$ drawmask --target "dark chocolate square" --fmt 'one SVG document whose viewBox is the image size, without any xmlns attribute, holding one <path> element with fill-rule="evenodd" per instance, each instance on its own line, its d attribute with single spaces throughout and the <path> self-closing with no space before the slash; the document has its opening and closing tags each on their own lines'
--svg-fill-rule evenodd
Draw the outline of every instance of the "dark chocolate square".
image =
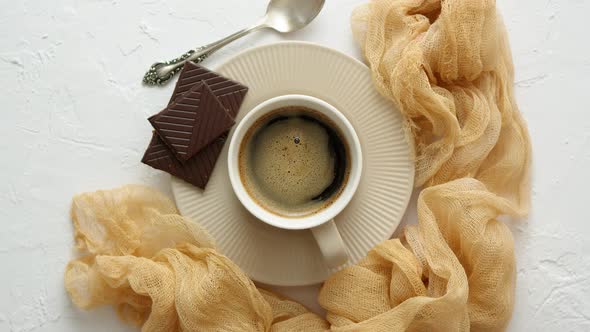
<svg viewBox="0 0 590 332">
<path fill-rule="evenodd" d="M 174 101 L 188 91 L 195 85 L 203 81 L 207 84 L 233 118 L 235 119 L 248 90 L 248 87 L 207 69 L 192 62 L 187 62 L 184 66 L 177 82 L 173 93 L 170 102 Z"/>
<path fill-rule="evenodd" d="M 182 179 L 204 190 L 214 169 L 214 167 L 217 159 L 223 148 L 227 135 L 223 135 L 217 139 L 184 163 L 180 162 L 166 144 L 162 140 L 156 132 L 154 132 L 150 143 L 142 159 L 142 163 L 163 171 Z"/>
<path fill-rule="evenodd" d="M 179 160 L 184 161 L 188 160 L 221 135 L 229 130 L 234 123 L 233 118 L 216 97 L 206 83 L 201 81 L 173 102 L 166 109 L 148 119 L 163 141 L 176 155 Z"/>
</svg>

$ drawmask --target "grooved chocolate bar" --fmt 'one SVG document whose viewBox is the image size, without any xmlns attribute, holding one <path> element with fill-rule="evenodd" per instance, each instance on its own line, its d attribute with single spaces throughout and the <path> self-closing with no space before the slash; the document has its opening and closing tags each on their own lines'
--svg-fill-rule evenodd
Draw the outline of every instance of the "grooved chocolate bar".
<svg viewBox="0 0 590 332">
<path fill-rule="evenodd" d="M 214 168 L 217 159 L 224 145 L 227 136 L 223 135 L 217 139 L 184 163 L 180 162 L 175 156 L 173 152 L 164 143 L 157 133 L 154 132 L 149 146 L 142 159 L 142 163 L 163 171 L 182 179 L 202 189 L 204 189 Z"/>
<path fill-rule="evenodd" d="M 236 117 L 245 96 L 248 90 L 248 87 L 220 75 L 192 62 L 187 62 L 184 66 L 178 80 L 171 98 L 171 102 L 175 100 L 191 89 L 195 85 L 203 81 L 207 84 L 224 107 L 225 107 L 234 119 Z"/>
<path fill-rule="evenodd" d="M 173 102 L 166 109 L 148 119 L 152 125 L 162 139 L 174 152 L 179 160 L 186 161 L 229 129 L 235 122 L 204 81 L 196 84 L 188 91 Z"/>
<path fill-rule="evenodd" d="M 167 172 L 200 188 L 204 189 L 213 171 L 216 162 L 223 148 L 228 133 L 227 131 L 211 143 L 200 150 L 191 158 L 185 161 L 181 161 L 169 146 L 165 144 L 162 138 L 154 132 L 150 143 L 143 157 L 142 162 L 154 168 Z M 197 85 L 205 82 L 233 120 L 238 113 L 248 88 L 241 84 L 210 71 L 189 61 L 184 67 L 180 76 L 169 104 L 170 106 Z"/>
</svg>

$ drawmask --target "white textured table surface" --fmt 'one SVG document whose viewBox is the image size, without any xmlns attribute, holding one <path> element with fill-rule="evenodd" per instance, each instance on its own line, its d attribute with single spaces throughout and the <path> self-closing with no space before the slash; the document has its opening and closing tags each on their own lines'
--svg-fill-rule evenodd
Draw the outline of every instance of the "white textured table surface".
<svg viewBox="0 0 590 332">
<path fill-rule="evenodd" d="M 122 1 L 87 0 L 19 1 L 0 0 L 0 104 L 2 108 L 0 124 L 0 217 L 0 331 L 131 331 L 135 329 L 120 323 L 110 307 L 88 312 L 78 311 L 69 301 L 63 287 L 64 266 L 73 254 L 71 226 L 68 216 L 70 200 L 75 193 L 113 187 L 128 183 L 149 183 L 169 193 L 169 176 L 140 164 L 140 160 L 151 133 L 147 117 L 162 108 L 171 92 L 171 85 L 163 89 L 151 89 L 141 86 L 140 79 L 147 66 L 155 60 L 166 60 L 189 48 L 209 42 L 250 24 L 264 11 L 266 0 L 182 1 L 178 0 Z M 528 223 L 512 223 L 517 250 L 518 278 L 516 305 L 509 331 L 590 331 L 590 258 L 584 254 L 590 252 L 590 212 L 586 188 L 590 183 L 590 48 L 584 35 L 590 28 L 587 18 L 590 2 L 581 0 L 514 1 L 502 0 L 499 4 L 509 30 L 516 69 L 516 88 L 519 104 L 529 124 L 534 150 L 533 210 Z M 320 16 L 303 31 L 284 37 L 268 32 L 251 36 L 222 50 L 206 64 L 212 66 L 245 48 L 286 38 L 313 41 L 359 57 L 348 27 L 351 9 L 366 0 L 329 0 Z M 289 294 L 316 308 L 314 287 L 285 290 Z M 410 210 L 407 220 L 414 223 L 414 213 Z"/>
</svg>

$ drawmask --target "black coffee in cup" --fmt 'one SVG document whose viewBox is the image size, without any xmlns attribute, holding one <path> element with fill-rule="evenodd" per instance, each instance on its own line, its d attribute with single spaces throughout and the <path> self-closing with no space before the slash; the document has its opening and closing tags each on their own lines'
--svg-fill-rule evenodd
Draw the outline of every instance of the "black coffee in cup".
<svg viewBox="0 0 590 332">
<path fill-rule="evenodd" d="M 306 107 L 290 106 L 275 110 L 260 119 L 249 129 L 240 145 L 238 160 L 241 180 L 247 192 L 259 205 L 275 214 L 287 217 L 300 217 L 316 213 L 331 205 L 341 193 L 347 182 L 350 170 L 350 157 L 349 148 L 338 128 L 324 115 Z"/>
</svg>

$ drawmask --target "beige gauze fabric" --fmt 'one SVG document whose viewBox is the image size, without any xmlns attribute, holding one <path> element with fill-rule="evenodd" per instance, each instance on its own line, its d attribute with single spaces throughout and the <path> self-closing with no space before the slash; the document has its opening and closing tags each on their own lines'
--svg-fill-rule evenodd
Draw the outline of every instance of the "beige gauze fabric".
<svg viewBox="0 0 590 332">
<path fill-rule="evenodd" d="M 215 250 L 214 242 L 199 225 L 180 216 L 173 203 L 159 192 L 142 186 L 127 186 L 113 190 L 82 194 L 74 198 L 71 211 L 77 246 L 84 255 L 67 264 L 65 286 L 74 303 L 84 309 L 106 304 L 114 305 L 123 319 L 141 326 L 143 331 L 320 331 L 330 329 L 337 331 L 494 331 L 504 330 L 511 316 L 514 301 L 515 267 L 512 236 L 508 228 L 496 219 L 500 215 L 522 217 L 528 212 L 531 151 L 527 130 L 517 108 L 513 94 L 513 71 L 507 37 L 493 1 L 435 1 L 375 0 L 353 12 L 353 31 L 371 68 L 377 90 L 396 103 L 405 117 L 416 146 L 416 185 L 425 187 L 418 199 L 418 224 L 407 227 L 402 238 L 386 241 L 376 246 L 362 261 L 331 276 L 322 287 L 318 301 L 328 311 L 327 322 L 299 304 L 258 289 L 235 264 Z"/>
</svg>

